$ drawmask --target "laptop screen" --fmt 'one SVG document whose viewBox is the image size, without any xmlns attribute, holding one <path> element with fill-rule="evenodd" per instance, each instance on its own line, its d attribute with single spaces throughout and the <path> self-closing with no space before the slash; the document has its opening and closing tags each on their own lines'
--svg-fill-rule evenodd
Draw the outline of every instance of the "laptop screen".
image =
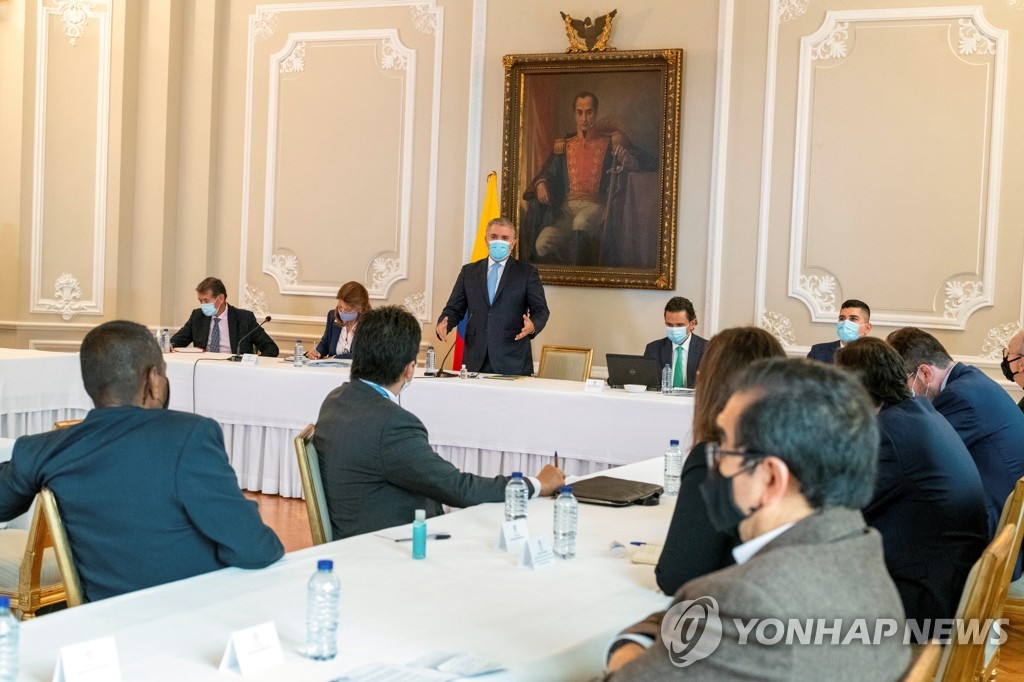
<svg viewBox="0 0 1024 682">
<path fill-rule="evenodd" d="M 608 383 L 613 388 L 620 388 L 627 384 L 642 384 L 653 390 L 660 390 L 661 380 L 661 367 L 658 360 L 642 356 L 608 353 L 606 359 L 609 374 Z"/>
</svg>

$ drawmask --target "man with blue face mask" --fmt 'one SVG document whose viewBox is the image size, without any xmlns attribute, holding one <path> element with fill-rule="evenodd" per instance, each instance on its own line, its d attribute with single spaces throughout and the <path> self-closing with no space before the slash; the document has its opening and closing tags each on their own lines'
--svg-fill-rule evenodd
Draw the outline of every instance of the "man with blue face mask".
<svg viewBox="0 0 1024 682">
<path fill-rule="evenodd" d="M 836 327 L 837 341 L 814 344 L 807 355 L 808 359 L 817 360 L 829 364 L 833 363 L 834 355 L 839 349 L 861 337 L 869 334 L 872 328 L 870 321 L 870 307 L 861 300 L 853 299 L 848 299 L 841 304 L 838 320 Z"/>
<path fill-rule="evenodd" d="M 242 354 L 258 352 L 266 357 L 278 357 L 279 348 L 265 330 L 259 326 L 253 313 L 247 310 L 236 308 L 227 303 L 225 286 L 219 278 L 207 277 L 197 285 L 196 292 L 200 307 L 192 311 L 188 320 L 171 338 L 172 349 L 192 345 L 208 352 Z"/>
<path fill-rule="evenodd" d="M 692 333 L 698 321 L 692 304 L 687 298 L 677 296 L 670 299 L 664 309 L 664 317 L 666 337 L 653 341 L 646 346 L 644 356 L 657 360 L 662 367 L 669 364 L 672 368 L 673 387 L 682 388 L 694 388 L 696 381 L 696 376 L 703 354 L 706 340 Z"/>
<path fill-rule="evenodd" d="M 515 228 L 507 218 L 495 218 L 488 223 L 486 234 L 489 254 L 487 258 L 463 266 L 447 303 L 438 320 L 436 335 L 444 343 L 449 333 L 467 314 L 464 361 L 468 371 L 531 376 L 533 372 L 531 341 L 545 327 L 549 314 L 543 287 L 537 270 L 534 266 L 510 257 L 516 242 Z"/>
</svg>

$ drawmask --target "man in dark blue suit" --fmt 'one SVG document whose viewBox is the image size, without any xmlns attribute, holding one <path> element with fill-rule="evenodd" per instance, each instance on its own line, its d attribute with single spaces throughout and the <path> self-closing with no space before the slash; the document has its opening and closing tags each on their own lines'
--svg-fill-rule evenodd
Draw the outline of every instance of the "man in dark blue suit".
<svg viewBox="0 0 1024 682">
<path fill-rule="evenodd" d="M 844 347 L 835 356 L 836 364 L 857 374 L 879 410 L 877 419 L 880 435 L 877 478 L 873 499 L 863 510 L 866 522 L 882 534 L 886 566 L 897 587 L 908 619 L 953 619 L 968 574 L 989 540 L 985 489 L 970 454 L 950 424 L 925 399 L 912 397 L 904 375 L 902 358 L 887 342 L 867 336 Z"/>
<path fill-rule="evenodd" d="M 234 307 L 227 303 L 226 287 L 220 279 L 208 276 L 197 285 L 196 292 L 200 307 L 193 310 L 188 320 L 170 339 L 172 348 L 192 346 L 211 352 L 242 354 L 258 352 L 266 357 L 278 357 L 279 347 L 259 324 L 251 311 Z"/>
<path fill-rule="evenodd" d="M 836 330 L 838 341 L 813 344 L 806 358 L 832 364 L 835 353 L 842 347 L 870 333 L 872 326 L 870 322 L 870 307 L 862 301 L 855 299 L 848 299 L 841 304 Z"/>
<path fill-rule="evenodd" d="M 489 257 L 463 266 L 447 303 L 438 320 L 436 335 L 442 342 L 446 341 L 448 332 L 457 325 L 468 312 L 465 342 L 464 362 L 470 372 L 494 372 L 506 375 L 533 375 L 531 340 L 544 329 L 549 313 L 543 287 L 537 270 L 534 266 L 509 257 L 516 242 L 515 228 L 507 218 L 495 218 L 489 222 L 486 231 Z"/>
<path fill-rule="evenodd" d="M 69 428 L 17 439 L 11 461 L 0 465 L 0 520 L 8 520 L 26 512 L 41 487 L 49 487 L 56 497 L 87 600 L 93 601 L 231 566 L 260 569 L 281 557 L 284 549 L 274 532 L 261 521 L 256 504 L 244 498 L 225 451 L 220 426 L 211 419 L 165 409 L 170 395 L 163 357 L 150 331 L 134 322 L 112 321 L 93 329 L 83 340 L 80 355 L 83 383 L 95 406 L 82 423 Z"/>
<path fill-rule="evenodd" d="M 677 296 L 670 299 L 664 309 L 664 319 L 667 337 L 650 342 L 645 349 L 644 356 L 658 361 L 660 366 L 671 365 L 673 373 L 673 386 L 692 388 L 696 385 L 697 372 L 702 358 L 706 340 L 692 333 L 697 324 L 697 318 L 692 302 L 685 298 Z"/>
<path fill-rule="evenodd" d="M 907 326 L 890 334 L 888 340 L 902 357 L 908 384 L 912 392 L 931 400 L 935 409 L 950 423 L 966 446 L 978 469 L 986 494 L 990 533 L 994 532 L 1006 500 L 1014 488 L 1016 481 L 1024 475 L 1024 415 L 1005 391 L 995 382 L 975 367 L 954 361 L 937 339 L 923 330 Z M 1020 576 L 1021 563 L 1019 558 L 1015 578 Z"/>
</svg>

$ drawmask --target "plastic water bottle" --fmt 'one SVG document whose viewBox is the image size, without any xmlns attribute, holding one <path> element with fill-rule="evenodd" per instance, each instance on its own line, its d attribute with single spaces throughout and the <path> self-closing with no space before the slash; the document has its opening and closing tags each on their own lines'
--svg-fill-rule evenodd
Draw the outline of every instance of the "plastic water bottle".
<svg viewBox="0 0 1024 682">
<path fill-rule="evenodd" d="M 468 373 L 467 368 L 464 364 L 460 370 L 459 377 L 461 379 L 467 379 L 468 377 Z"/>
<path fill-rule="evenodd" d="M 529 490 L 521 472 L 513 472 L 512 478 L 508 483 L 505 490 L 505 520 L 508 521 L 527 518 Z"/>
<path fill-rule="evenodd" d="M 668 496 L 674 496 L 678 494 L 680 487 L 680 482 L 683 463 L 683 459 L 678 440 L 672 439 L 669 446 L 666 450 L 664 456 L 664 494 Z"/>
<path fill-rule="evenodd" d="M 8 596 L 0 596 L 0 682 L 14 682 L 18 679 L 19 659 L 19 633 L 20 621 L 10 612 L 10 600 Z"/>
<path fill-rule="evenodd" d="M 661 374 L 661 392 L 664 394 L 668 394 L 672 392 L 673 374 L 671 364 L 665 364 Z"/>
<path fill-rule="evenodd" d="M 167 353 L 171 352 L 170 337 L 168 328 L 163 328 L 160 334 L 159 340 L 162 353 Z"/>
<path fill-rule="evenodd" d="M 293 365 L 296 367 L 302 367 L 303 358 L 304 350 L 301 339 L 295 341 L 293 356 Z"/>
<path fill-rule="evenodd" d="M 416 509 L 412 529 L 412 559 L 421 560 L 426 558 L 426 543 L 427 533 L 425 511 L 424 509 Z"/>
<path fill-rule="evenodd" d="M 425 359 L 425 374 L 430 375 L 436 374 L 436 353 L 433 346 L 428 346 Z"/>
<path fill-rule="evenodd" d="M 307 621 L 307 640 L 306 657 L 316 660 L 326 660 L 333 659 L 337 653 L 340 588 L 340 582 L 333 573 L 333 562 L 329 560 L 318 560 L 317 571 L 308 582 Z"/>
<path fill-rule="evenodd" d="M 572 486 L 561 486 L 559 497 L 554 501 L 554 526 L 553 530 L 554 542 L 553 552 L 558 558 L 565 559 L 575 558 L 576 550 L 577 523 L 578 511 L 578 503 L 572 492 Z"/>
</svg>

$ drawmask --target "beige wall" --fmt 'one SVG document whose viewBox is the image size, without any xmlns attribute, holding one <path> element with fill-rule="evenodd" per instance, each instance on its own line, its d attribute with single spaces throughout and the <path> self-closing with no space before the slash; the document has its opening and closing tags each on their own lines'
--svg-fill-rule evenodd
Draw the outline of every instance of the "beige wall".
<svg viewBox="0 0 1024 682">
<path fill-rule="evenodd" d="M 282 344 L 318 337 L 338 284 L 351 278 L 374 291 L 374 304 L 405 303 L 423 320 L 426 340 L 469 247 L 488 171 L 501 171 L 504 54 L 563 51 L 566 42 L 558 9 L 581 16 L 611 9 L 542 0 L 281 3 L 257 15 L 256 1 L 150 0 L 101 2 L 76 37 L 49 0 L 7 0 L 0 13 L 0 345 L 68 348 L 99 320 L 128 317 L 150 325 L 178 326 L 194 306 L 193 286 L 208 273 L 224 278 L 233 301 L 274 315 L 269 329 Z M 598 375 L 607 352 L 637 352 L 662 333 L 661 308 L 674 292 L 695 301 L 702 335 L 736 324 L 770 324 L 798 355 L 812 343 L 834 338 L 835 305 L 845 297 L 864 297 L 875 309 L 880 334 L 911 320 L 935 331 L 952 352 L 990 369 L 1006 334 L 1021 322 L 1024 201 L 1014 190 L 1024 175 L 1021 141 L 1024 12 L 1007 0 L 986 0 L 979 15 L 944 10 L 954 2 L 905 2 L 902 15 L 875 11 L 877 3 L 830 0 L 635 0 L 619 10 L 611 43 L 621 49 L 680 48 L 684 50 L 676 292 L 548 286 L 551 320 L 538 343 L 594 346 Z M 63 273 L 74 278 L 59 295 L 54 284 Z"/>
</svg>

